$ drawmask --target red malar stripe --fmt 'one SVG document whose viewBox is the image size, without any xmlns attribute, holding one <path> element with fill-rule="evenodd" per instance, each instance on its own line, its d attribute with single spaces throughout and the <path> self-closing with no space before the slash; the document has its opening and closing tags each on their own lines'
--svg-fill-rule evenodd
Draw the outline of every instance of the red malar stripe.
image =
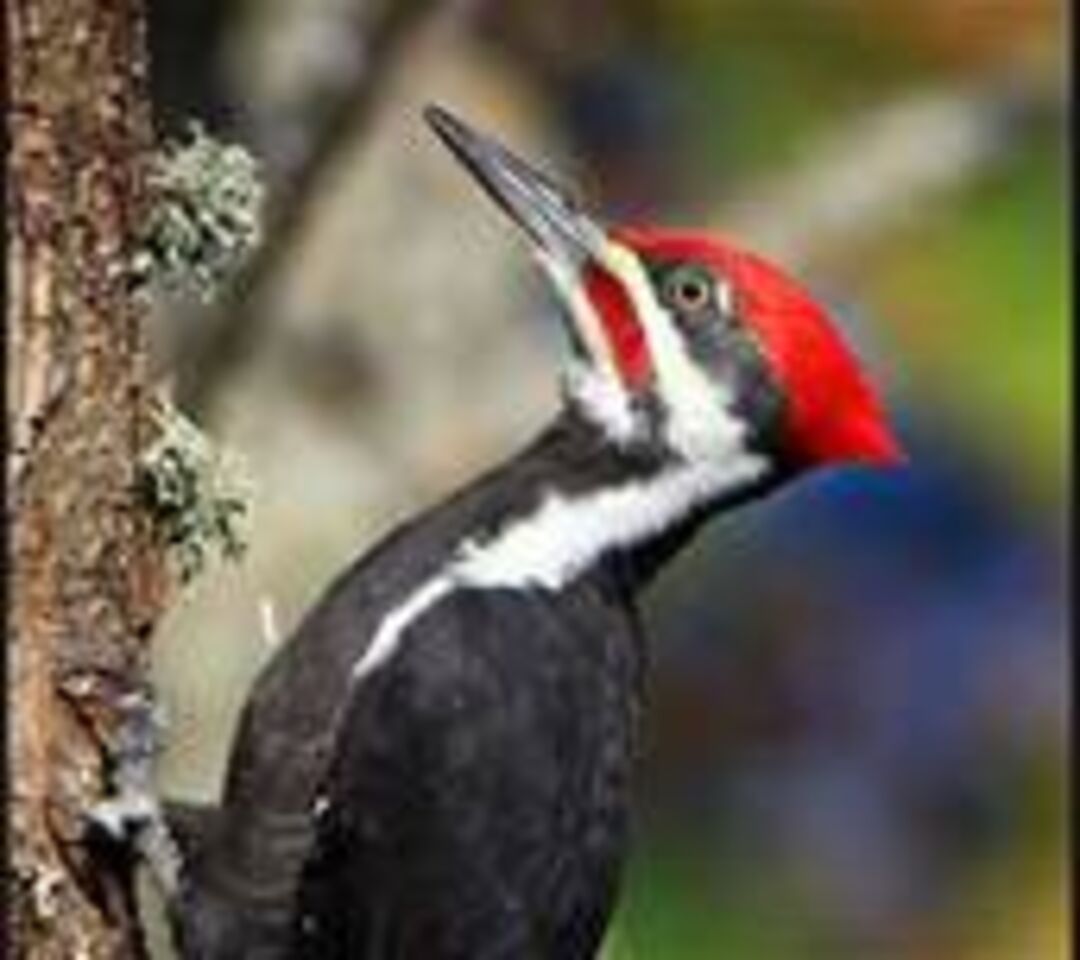
<svg viewBox="0 0 1080 960">
<path fill-rule="evenodd" d="M 628 388 L 635 389 L 645 385 L 651 376 L 652 366 L 644 333 L 638 320 L 634 306 L 622 285 L 606 271 L 590 265 L 586 270 L 584 278 L 586 292 L 590 302 L 600 318 L 623 381 Z"/>
</svg>

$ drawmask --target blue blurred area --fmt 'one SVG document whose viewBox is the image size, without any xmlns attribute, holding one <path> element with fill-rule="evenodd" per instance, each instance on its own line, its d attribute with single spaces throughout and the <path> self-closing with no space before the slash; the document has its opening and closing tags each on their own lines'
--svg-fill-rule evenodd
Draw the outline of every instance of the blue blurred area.
<svg viewBox="0 0 1080 960">
<path fill-rule="evenodd" d="M 720 874 L 726 850 L 814 878 L 804 893 L 822 918 L 864 950 L 881 944 L 915 921 L 955 910 L 980 866 L 1012 851 L 1032 829 L 1030 771 L 1060 737 L 1066 697 L 1064 629 L 1065 590 L 1057 532 L 1020 513 L 961 442 L 911 418 L 901 426 L 911 463 L 890 473 L 854 470 L 822 475 L 756 509 L 751 531 L 714 530 L 664 591 L 656 614 L 660 664 L 652 780 L 663 785 L 652 797 L 647 818 L 656 830 L 686 831 L 688 822 L 726 824 L 731 833 L 717 851 Z M 709 587 L 692 594 L 687 580 Z"/>
</svg>

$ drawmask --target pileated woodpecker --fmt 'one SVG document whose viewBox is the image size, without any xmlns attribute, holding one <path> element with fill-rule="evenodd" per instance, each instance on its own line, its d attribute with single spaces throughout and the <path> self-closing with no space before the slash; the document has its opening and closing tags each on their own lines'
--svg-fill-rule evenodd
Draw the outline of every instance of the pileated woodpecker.
<svg viewBox="0 0 1080 960">
<path fill-rule="evenodd" d="M 889 463 L 901 457 L 874 393 L 821 307 L 775 266 L 719 237 L 647 227 L 601 226 L 546 176 L 441 108 L 425 113 L 436 133 L 524 233 L 559 296 L 570 343 L 562 409 L 534 441 L 506 463 L 397 530 L 340 575 L 261 675 L 243 712 L 220 806 L 170 811 L 183 857 L 173 916 L 184 956 L 209 960 L 296 958 L 371 960 L 582 960 L 596 956 L 612 909 L 627 844 L 628 806 L 648 658 L 636 608 L 637 593 L 707 518 L 819 466 L 844 462 Z"/>
</svg>

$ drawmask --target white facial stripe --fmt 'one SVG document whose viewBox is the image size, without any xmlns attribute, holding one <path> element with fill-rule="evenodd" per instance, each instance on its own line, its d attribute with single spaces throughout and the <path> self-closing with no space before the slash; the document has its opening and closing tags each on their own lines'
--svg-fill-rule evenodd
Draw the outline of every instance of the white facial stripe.
<svg viewBox="0 0 1080 960">
<path fill-rule="evenodd" d="M 654 370 L 659 395 L 667 407 L 671 418 L 669 432 L 671 443 L 691 461 L 734 452 L 741 447 L 745 426 L 726 409 L 731 399 L 718 394 L 718 389 L 689 357 L 684 343 L 667 311 L 658 302 L 647 274 L 637 254 L 625 246 L 612 242 L 605 250 L 604 267 L 624 286 L 645 334 Z"/>
<path fill-rule="evenodd" d="M 605 379 L 622 387 L 613 351 L 600 319 L 593 307 L 576 272 L 558 259 L 548 254 L 541 248 L 536 248 L 535 257 L 554 285 L 571 317 L 593 364 Z"/>
<path fill-rule="evenodd" d="M 721 314 L 725 316 L 733 316 L 735 309 L 734 292 L 731 284 L 723 280 L 718 279 L 715 284 L 715 293 L 717 306 Z"/>
<path fill-rule="evenodd" d="M 568 394 L 578 402 L 582 412 L 598 425 L 613 442 L 624 443 L 635 434 L 636 423 L 630 396 L 623 383 L 611 343 L 578 275 L 560 260 L 547 254 L 542 248 L 535 248 L 534 257 L 549 277 L 568 312 L 588 355 L 588 367 L 583 369 L 580 364 L 571 364 L 564 379 L 564 386 Z"/>
</svg>

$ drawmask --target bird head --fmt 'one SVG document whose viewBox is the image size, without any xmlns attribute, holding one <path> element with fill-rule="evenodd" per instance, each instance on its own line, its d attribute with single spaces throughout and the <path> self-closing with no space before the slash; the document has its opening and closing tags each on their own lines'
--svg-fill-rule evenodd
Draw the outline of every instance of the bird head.
<svg viewBox="0 0 1080 960">
<path fill-rule="evenodd" d="M 566 381 L 569 398 L 605 430 L 612 443 L 660 445 L 669 453 L 687 461 L 707 460 L 747 451 L 767 458 L 784 473 L 837 463 L 891 464 L 903 458 L 876 394 L 824 308 L 784 271 L 726 238 L 700 232 L 669 230 L 650 226 L 604 225 L 581 209 L 570 193 L 494 140 L 479 133 L 442 108 L 430 106 L 425 115 L 434 130 L 494 200 L 528 236 L 532 252 L 553 283 L 562 304 L 574 356 Z"/>
</svg>

